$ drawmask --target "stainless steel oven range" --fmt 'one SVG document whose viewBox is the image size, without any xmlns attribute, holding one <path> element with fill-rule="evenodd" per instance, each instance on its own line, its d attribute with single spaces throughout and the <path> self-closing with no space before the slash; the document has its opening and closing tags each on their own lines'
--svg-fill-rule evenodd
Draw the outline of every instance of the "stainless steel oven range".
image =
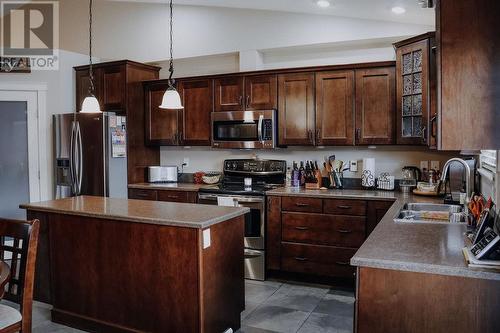
<svg viewBox="0 0 500 333">
<path fill-rule="evenodd" d="M 270 189 L 284 185 L 286 165 L 286 161 L 270 160 L 228 160 L 224 161 L 224 178 L 220 185 L 200 189 L 198 203 L 216 205 L 223 201 L 228 202 L 232 201 L 235 205 L 250 208 L 250 213 L 245 216 L 245 236 L 244 240 L 245 252 L 245 277 L 249 279 L 265 280 L 265 257 L 266 207 L 265 192 Z M 245 185 L 245 178 L 247 178 L 247 185 L 250 177 L 252 186 Z"/>
</svg>

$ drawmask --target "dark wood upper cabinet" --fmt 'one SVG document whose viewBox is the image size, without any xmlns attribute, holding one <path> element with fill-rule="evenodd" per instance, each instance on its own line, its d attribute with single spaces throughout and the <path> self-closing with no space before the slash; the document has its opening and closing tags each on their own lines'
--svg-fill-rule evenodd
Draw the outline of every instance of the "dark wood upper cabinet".
<svg viewBox="0 0 500 333">
<path fill-rule="evenodd" d="M 181 79 L 178 83 L 178 90 L 181 97 L 184 109 L 179 111 L 180 119 L 179 117 L 181 131 L 180 135 L 180 144 L 185 145 L 201 145 L 210 146 L 211 133 L 210 118 L 213 107 L 213 80 L 209 79 L 201 79 L 199 80 L 193 80 L 183 81 Z"/>
<path fill-rule="evenodd" d="M 430 74 L 431 68 L 430 64 L 431 52 L 431 43 L 434 39 L 433 33 L 429 33 L 396 43 L 394 45 L 396 49 L 396 103 L 397 107 L 396 126 L 396 136 L 398 144 L 413 145 L 436 145 L 431 140 L 431 136 L 435 137 L 434 123 L 436 110 L 431 110 L 430 80 L 436 76 Z"/>
<path fill-rule="evenodd" d="M 164 93 L 168 87 L 167 83 L 160 84 L 146 85 L 145 90 L 145 99 L 146 103 L 145 107 L 146 111 L 146 142 L 151 145 L 177 145 L 179 142 L 179 114 L 180 110 L 164 109 L 158 107 L 161 104 Z"/>
<path fill-rule="evenodd" d="M 150 165 L 159 165 L 159 147 L 150 147 L 145 145 L 146 138 L 145 131 L 145 99 L 143 81 L 158 79 L 160 68 L 128 60 L 114 61 L 94 64 L 93 69 L 95 80 L 95 94 L 103 111 L 111 111 L 127 117 L 127 155 L 128 183 L 138 183 L 146 181 L 146 168 Z M 83 100 L 88 94 L 88 89 L 90 85 L 89 74 L 89 65 L 75 67 L 76 89 L 76 110 L 80 111 Z"/>
<path fill-rule="evenodd" d="M 102 103 L 101 108 L 105 111 L 111 111 L 115 110 L 120 111 L 125 109 L 126 99 L 126 77 L 125 66 L 112 66 L 112 67 L 101 68 L 101 81 L 102 89 L 101 94 Z"/>
<path fill-rule="evenodd" d="M 316 74 L 316 145 L 354 145 L 354 98 L 355 94 L 354 85 L 354 70 L 347 70 L 349 71 L 320 72 Z"/>
<path fill-rule="evenodd" d="M 77 112 L 81 111 L 83 100 L 89 95 L 90 87 L 90 77 L 88 67 L 87 69 L 77 70 L 75 75 L 76 81 L 76 103 L 75 107 Z M 100 69 L 93 69 L 94 81 L 94 90 L 95 95 L 99 102 L 102 109 L 103 101 L 102 103 L 101 83 L 98 78 L 101 77 L 100 73 Z"/>
<path fill-rule="evenodd" d="M 439 137 L 438 148 L 443 150 L 484 149 L 498 149 L 500 145 L 500 132 L 497 127 L 500 122 L 500 25 L 498 21 L 500 14 L 500 1 L 494 0 L 460 1 L 446 0 L 436 1 L 436 31 L 438 71 L 438 123 Z"/>
<path fill-rule="evenodd" d="M 314 111 L 315 106 L 314 99 L 314 88 L 315 80 L 314 73 L 293 73 L 289 74 L 282 74 L 278 76 L 278 91 L 279 101 L 278 105 L 279 121 L 279 145 L 314 145 L 315 120 Z"/>
<path fill-rule="evenodd" d="M 229 77 L 218 78 L 214 79 L 214 101 L 215 99 L 214 107 L 214 111 L 244 111 L 244 81 L 243 76 L 227 76 Z"/>
<path fill-rule="evenodd" d="M 266 75 L 246 76 L 244 81 L 245 91 L 245 110 L 269 110 L 277 108 L 277 75 Z"/>
<path fill-rule="evenodd" d="M 356 96 L 355 100 L 356 114 L 355 118 L 356 138 L 356 144 L 364 145 L 379 144 L 392 144 L 396 141 L 394 140 L 395 96 L 395 67 L 382 67 L 376 68 L 360 69 L 356 70 Z"/>
</svg>

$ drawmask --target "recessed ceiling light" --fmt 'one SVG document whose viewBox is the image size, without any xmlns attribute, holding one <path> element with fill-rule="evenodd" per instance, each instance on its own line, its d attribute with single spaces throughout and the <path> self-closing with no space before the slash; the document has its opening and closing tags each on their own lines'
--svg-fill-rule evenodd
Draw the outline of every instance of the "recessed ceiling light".
<svg viewBox="0 0 500 333">
<path fill-rule="evenodd" d="M 406 12 L 405 8 L 397 6 L 393 7 L 392 7 L 391 11 L 396 14 L 402 14 Z"/>
<path fill-rule="evenodd" d="M 326 8 L 330 6 L 330 1 L 326 0 L 319 0 L 317 1 L 316 2 L 316 3 L 319 7 L 324 8 Z"/>
</svg>

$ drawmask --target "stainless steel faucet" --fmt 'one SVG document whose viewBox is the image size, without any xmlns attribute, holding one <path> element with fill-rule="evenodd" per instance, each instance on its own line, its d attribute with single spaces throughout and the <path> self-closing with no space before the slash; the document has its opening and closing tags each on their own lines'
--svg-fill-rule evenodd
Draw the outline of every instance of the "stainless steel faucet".
<svg viewBox="0 0 500 333">
<path fill-rule="evenodd" d="M 471 194 L 471 172 L 470 168 L 468 164 L 465 160 L 458 158 L 452 158 L 446 162 L 443 168 L 443 172 L 441 176 L 441 184 L 445 184 L 446 179 L 450 165 L 454 162 L 458 162 L 464 166 L 466 175 L 466 203 L 468 203 L 470 199 Z"/>
</svg>

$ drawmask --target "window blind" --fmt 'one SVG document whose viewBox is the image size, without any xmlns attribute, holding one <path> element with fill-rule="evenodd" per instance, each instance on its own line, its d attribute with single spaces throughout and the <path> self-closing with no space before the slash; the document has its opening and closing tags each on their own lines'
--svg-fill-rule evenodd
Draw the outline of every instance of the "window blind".
<svg viewBox="0 0 500 333">
<path fill-rule="evenodd" d="M 494 150 L 481 150 L 480 155 L 480 163 L 478 171 L 481 176 L 481 192 L 486 198 L 491 197 L 497 204 L 500 199 L 500 188 L 499 175 L 498 171 L 497 162 L 498 152 Z"/>
</svg>

